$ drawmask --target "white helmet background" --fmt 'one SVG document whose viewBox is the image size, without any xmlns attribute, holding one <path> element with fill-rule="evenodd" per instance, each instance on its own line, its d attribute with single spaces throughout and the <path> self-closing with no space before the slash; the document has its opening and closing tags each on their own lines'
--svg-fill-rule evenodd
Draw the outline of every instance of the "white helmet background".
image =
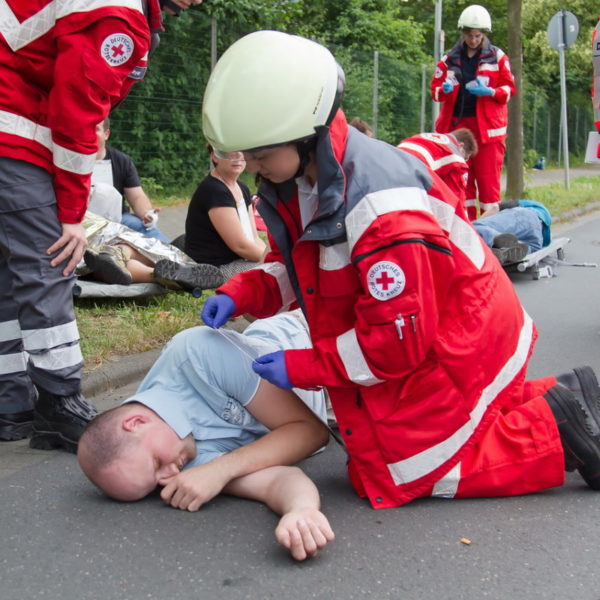
<svg viewBox="0 0 600 600">
<path fill-rule="evenodd" d="M 458 29 L 468 28 L 469 29 L 477 29 L 486 32 L 491 32 L 492 28 L 491 18 L 489 12 L 482 5 L 471 5 L 464 9 L 459 18 L 458 23 Z"/>
<path fill-rule="evenodd" d="M 323 46 L 305 38 L 275 31 L 264 30 L 251 33 L 236 41 L 219 59 L 209 79 L 204 95 L 202 111 L 203 132 L 210 145 L 224 152 L 254 149 L 299 140 L 315 134 L 315 127 L 326 124 L 336 97 L 339 74 L 338 66 L 332 54 Z"/>
</svg>

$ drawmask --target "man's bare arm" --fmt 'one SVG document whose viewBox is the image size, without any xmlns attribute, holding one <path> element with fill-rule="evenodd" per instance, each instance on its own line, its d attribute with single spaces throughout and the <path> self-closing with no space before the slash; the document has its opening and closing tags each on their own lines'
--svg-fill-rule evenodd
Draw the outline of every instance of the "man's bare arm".
<svg viewBox="0 0 600 600">
<path fill-rule="evenodd" d="M 294 559 L 303 560 L 313 556 L 329 542 L 334 539 L 334 534 L 326 517 L 320 510 L 320 499 L 316 486 L 299 468 L 282 466 L 263 469 L 231 481 L 223 490 L 226 493 L 263 502 L 281 518 L 275 531 L 276 541 L 289 550 Z"/>
<path fill-rule="evenodd" d="M 162 500 L 174 507 L 195 512 L 205 503 L 220 493 L 225 486 L 233 480 L 265 468 L 280 465 L 292 465 L 305 458 L 327 443 L 328 432 L 325 426 L 304 404 L 294 393 L 274 386 L 265 380 L 261 380 L 257 392 L 246 408 L 271 431 L 259 439 L 251 443 L 219 457 L 206 464 L 187 469 L 169 479 L 161 493 Z"/>
</svg>

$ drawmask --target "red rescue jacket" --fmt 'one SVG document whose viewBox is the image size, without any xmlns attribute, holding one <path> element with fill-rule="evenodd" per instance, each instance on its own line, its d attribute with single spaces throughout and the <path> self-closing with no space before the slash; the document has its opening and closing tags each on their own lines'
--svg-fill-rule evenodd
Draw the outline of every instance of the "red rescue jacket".
<svg viewBox="0 0 600 600">
<path fill-rule="evenodd" d="M 111 108 L 126 95 L 134 81 L 143 77 L 150 40 L 148 18 L 155 20 L 160 14 L 157 0 L 149 0 L 148 5 L 140 0 L 74 0 L 66 3 L 61 0 L 5 0 L 0 22 L 0 156 L 23 160 L 44 168 L 53 175 L 59 221 L 66 223 L 82 222 L 88 201 L 90 178 L 97 150 L 96 125 L 107 116 Z M 144 14 L 144 8 L 148 9 L 149 17 Z"/>
<path fill-rule="evenodd" d="M 469 171 L 469 166 L 461 154 L 459 145 L 455 137 L 449 134 L 423 133 L 408 138 L 399 143 L 397 147 L 412 154 L 424 162 L 452 191 L 463 203 L 466 199 L 466 187 Z"/>
<path fill-rule="evenodd" d="M 217 291 L 233 297 L 238 315 L 248 312 L 262 318 L 301 305 L 309 325 L 313 348 L 285 351 L 289 380 L 300 389 L 326 385 L 350 456 L 349 471 L 354 488 L 377 508 L 397 506 L 425 494 L 463 458 L 499 411 L 519 395 L 527 363 L 534 342 L 535 327 L 521 305 L 505 272 L 468 222 L 457 198 L 412 155 L 349 128 L 341 110 L 330 127 L 318 132 L 317 157 L 319 204 L 312 221 L 302 229 L 295 181 L 279 186 L 261 185 L 259 210 L 267 225 L 272 248 L 263 265 L 233 277 Z"/>
<path fill-rule="evenodd" d="M 494 96 L 478 96 L 476 104 L 476 117 L 482 143 L 502 141 L 506 138 L 508 118 L 507 103 L 516 91 L 513 76 L 511 72 L 509 59 L 501 49 L 486 41 L 483 46 L 476 74 L 483 79 L 485 85 L 494 89 Z M 453 71 L 459 83 L 461 78 L 460 67 L 460 58 L 462 43 L 460 39 L 451 50 L 438 63 L 431 81 L 431 95 L 434 100 L 441 103 L 440 113 L 435 125 L 435 130 L 440 133 L 447 133 L 454 129 L 453 120 L 453 112 L 459 89 L 457 84 L 450 93 L 443 92 L 442 85 L 446 79 L 449 70 Z"/>
</svg>

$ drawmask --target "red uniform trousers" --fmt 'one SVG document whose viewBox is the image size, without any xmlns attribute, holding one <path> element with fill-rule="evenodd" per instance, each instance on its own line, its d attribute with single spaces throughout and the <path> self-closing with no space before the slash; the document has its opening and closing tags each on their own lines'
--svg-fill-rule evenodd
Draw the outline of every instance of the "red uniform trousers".
<svg viewBox="0 0 600 600">
<path fill-rule="evenodd" d="M 481 214 L 489 208 L 491 204 L 499 203 L 501 199 L 501 174 L 505 152 L 505 140 L 501 140 L 483 143 L 481 137 L 476 117 L 463 117 L 459 122 L 453 125 L 454 129 L 462 127 L 468 128 L 473 134 L 477 142 L 479 150 L 477 154 L 469 159 L 469 175 L 466 188 L 466 204 L 468 217 L 472 221 L 477 218 L 477 197 Z"/>
<path fill-rule="evenodd" d="M 565 480 L 564 453 L 555 418 L 543 395 L 548 389 L 557 384 L 554 376 L 525 382 L 521 399 L 499 413 L 493 424 L 482 436 L 471 452 L 467 454 L 451 474 L 451 479 L 456 479 L 454 486 L 440 482 L 424 493 L 422 497 L 437 496 L 457 498 L 478 497 L 499 497 L 525 494 L 563 485 Z M 360 479 L 353 471 L 353 465 L 351 459 L 348 464 L 350 478 L 360 496 L 364 496 L 360 489 Z"/>
</svg>

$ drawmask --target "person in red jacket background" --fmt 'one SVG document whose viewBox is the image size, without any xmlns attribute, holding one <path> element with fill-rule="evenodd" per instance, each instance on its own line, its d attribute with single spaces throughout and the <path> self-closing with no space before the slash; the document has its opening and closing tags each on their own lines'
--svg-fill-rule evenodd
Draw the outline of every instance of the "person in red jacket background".
<svg viewBox="0 0 600 600">
<path fill-rule="evenodd" d="M 435 125 L 435 130 L 440 133 L 447 133 L 455 128 L 465 127 L 473 131 L 480 150 L 469 162 L 470 170 L 466 203 L 470 221 L 477 218 L 477 198 L 481 217 L 497 212 L 500 199 L 500 178 L 504 158 L 508 116 L 507 103 L 516 90 L 508 58 L 501 49 L 491 44 L 486 35 L 492 28 L 490 15 L 484 7 L 472 4 L 463 11 L 458 21 L 458 28 L 462 31 L 459 40 L 437 65 L 431 83 L 431 94 L 433 99 L 441 103 L 440 113 Z"/>
<path fill-rule="evenodd" d="M 260 175 L 258 208 L 268 227 L 271 249 L 260 266 L 232 277 L 206 301 L 201 315 L 205 324 L 218 329 L 231 317 L 247 313 L 259 318 L 300 307 L 309 325 L 312 348 L 283 350 L 256 357 L 252 368 L 265 379 L 284 389 L 326 386 L 349 457 L 348 472 L 355 490 L 376 508 L 399 506 L 421 496 L 465 497 L 518 495 L 563 484 L 565 469 L 578 469 L 590 487 L 600 490 L 600 389 L 593 370 L 587 366 L 559 376 L 524 382 L 537 331 L 500 264 L 467 219 L 459 200 L 420 160 L 380 140 L 367 137 L 349 125 L 339 107 L 344 87 L 343 72 L 328 49 L 308 39 L 272 31 L 257 31 L 240 39 L 223 54 L 211 74 L 203 99 L 203 133 L 216 152 L 243 151 L 248 171 Z"/>
<path fill-rule="evenodd" d="M 465 128 L 461 128 L 452 131 L 447 134 L 429 133 L 421 133 L 402 140 L 397 146 L 400 149 L 408 152 L 421 160 L 441 178 L 444 182 L 459 198 L 465 206 L 469 170 L 468 161 L 478 153 L 478 145 L 471 131 Z"/>
<path fill-rule="evenodd" d="M 112 107 L 124 98 L 134 82 L 144 77 L 148 53 L 156 45 L 162 25 L 159 0 L 146 0 L 136 3 L 119 0 L 56 2 L 52 0 L 4 0 L 0 31 L 0 243 L 0 440 L 22 439 L 32 433 L 31 448 L 60 448 L 74 452 L 82 429 L 97 411 L 81 394 L 81 371 L 83 363 L 72 299 L 73 272 L 88 244 L 82 222 L 86 209 L 97 148 L 96 124 L 106 118 Z M 173 0 L 169 9 L 172 13 L 202 0 Z"/>
</svg>

